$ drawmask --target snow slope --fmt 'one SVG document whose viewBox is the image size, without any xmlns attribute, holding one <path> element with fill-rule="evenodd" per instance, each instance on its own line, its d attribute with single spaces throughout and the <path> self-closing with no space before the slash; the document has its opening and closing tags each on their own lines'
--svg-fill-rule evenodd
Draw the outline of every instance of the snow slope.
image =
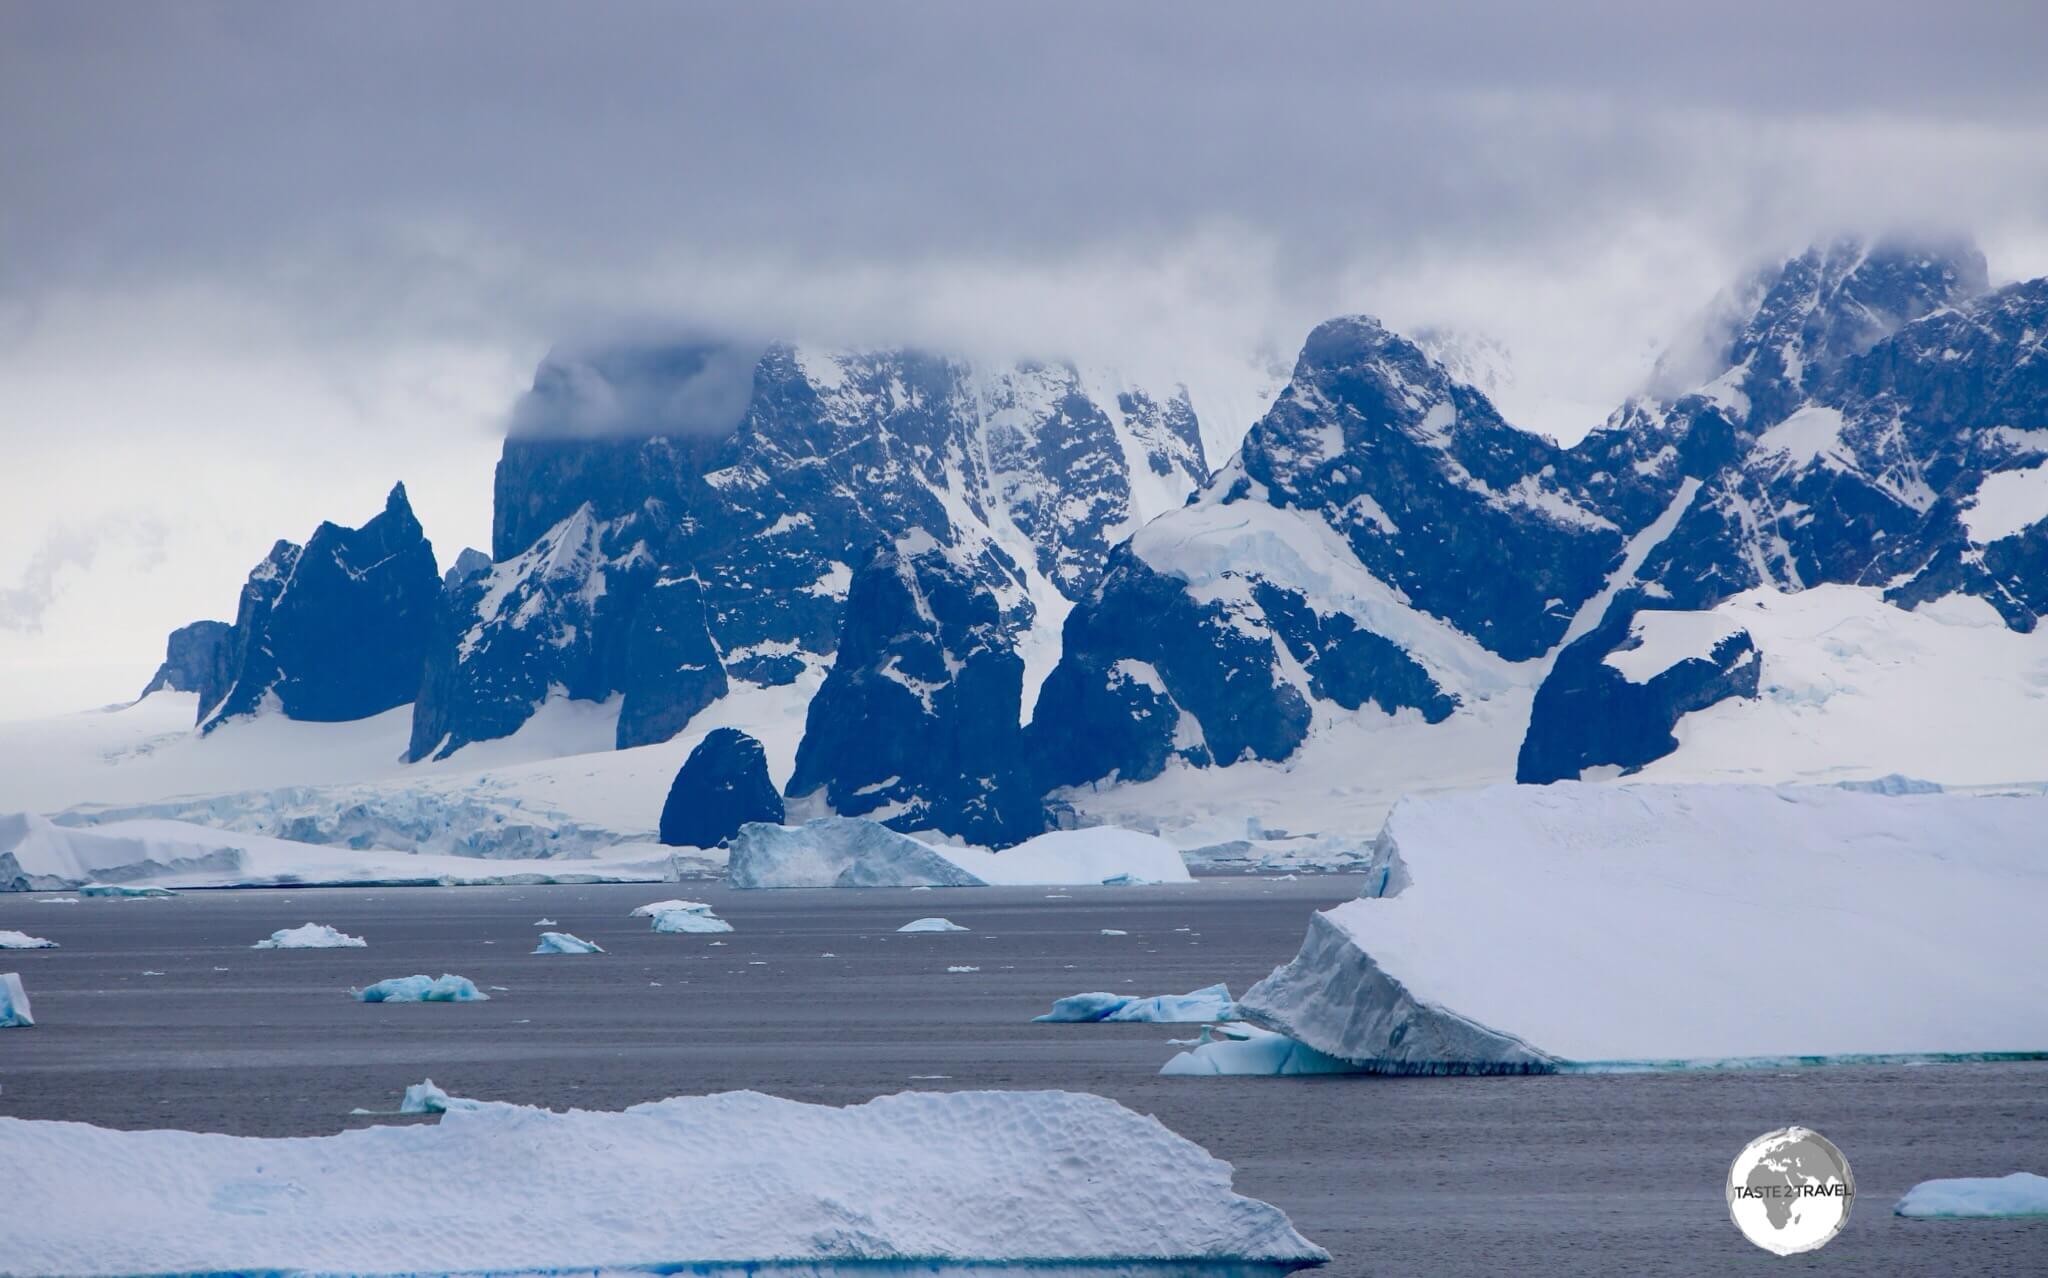
<svg viewBox="0 0 2048 1278">
<path fill-rule="evenodd" d="M 1551 1070 L 1562 1064 L 1719 1062 L 1806 1057 L 1917 1057 L 2048 1052 L 2048 857 L 2042 856 L 2048 797 L 1889 796 L 1838 788 L 1561 784 L 1401 802 L 1381 832 L 1373 896 L 1315 915 L 1300 955 L 1244 995 L 1239 1015 L 1331 1055 L 1389 1072 Z"/>
<path fill-rule="evenodd" d="M 258 1271 L 461 1273 L 686 1267 L 697 1273 L 734 1273 L 751 1261 L 779 1261 L 792 1274 L 913 1272 L 945 1275 L 1009 1264 L 1037 1275 L 1278 1275 L 1328 1259 L 1275 1208 L 1231 1192 L 1231 1168 L 1160 1124 L 1101 1097 L 1059 1092 L 904 1093 L 838 1109 L 743 1092 L 655 1101 L 619 1112 L 553 1111 L 499 1104 L 447 1111 L 436 1125 L 371 1127 L 315 1138 L 266 1139 L 172 1131 L 114 1131 L 82 1124 L 0 1119 L 0 1165 L 36 1169 L 11 1188 L 7 1268 L 20 1275 Z"/>
<path fill-rule="evenodd" d="M 727 871 L 727 886 L 742 888 L 1097 885 L 1122 876 L 1132 882 L 1187 882 L 1190 878 L 1185 863 L 1171 844 L 1143 832 L 1106 827 L 1050 832 L 1000 852 L 925 843 L 863 818 L 827 817 L 796 827 L 751 823 L 732 842 Z"/>
<path fill-rule="evenodd" d="M 0 891 L 44 891 L 78 889 L 106 880 L 125 890 L 197 887 L 370 884 L 375 883 L 438 885 L 545 882 L 653 882 L 672 877 L 669 850 L 658 845 L 620 845 L 614 858 L 488 859 L 372 849 L 361 851 L 223 831 L 179 821 L 136 820 L 91 827 L 59 826 L 33 814 L 0 814 Z"/>
</svg>

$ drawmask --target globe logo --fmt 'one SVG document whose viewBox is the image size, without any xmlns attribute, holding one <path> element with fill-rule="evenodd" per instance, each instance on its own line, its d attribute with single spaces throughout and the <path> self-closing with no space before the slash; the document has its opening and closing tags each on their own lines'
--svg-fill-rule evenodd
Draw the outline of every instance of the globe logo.
<svg viewBox="0 0 2048 1278">
<path fill-rule="evenodd" d="M 1732 1220 L 1746 1238 L 1759 1247 L 1781 1256 L 1817 1250 L 1833 1239 L 1847 1223 L 1853 1205 L 1854 1183 L 1848 1160 L 1834 1144 L 1810 1128 L 1791 1126 L 1763 1134 L 1748 1143 L 1732 1162 L 1725 1191 Z"/>
</svg>

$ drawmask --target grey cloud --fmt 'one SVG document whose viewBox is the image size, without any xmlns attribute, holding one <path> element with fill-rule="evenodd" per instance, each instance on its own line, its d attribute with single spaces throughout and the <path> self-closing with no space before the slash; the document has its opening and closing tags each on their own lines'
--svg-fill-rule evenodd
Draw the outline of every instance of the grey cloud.
<svg viewBox="0 0 2048 1278">
<path fill-rule="evenodd" d="M 50 530 L 26 563 L 18 586 L 0 587 L 0 628 L 33 635 L 42 631 L 45 616 L 62 594 L 62 578 L 68 570 L 90 568 L 110 541 L 140 547 L 148 559 L 160 556 L 166 530 L 154 521 L 121 522 L 96 529 L 61 527 Z"/>
<path fill-rule="evenodd" d="M 629 435 L 723 435 L 738 425 L 750 402 L 755 368 L 764 352 L 761 344 L 681 336 L 656 337 L 643 335 L 629 339 L 621 337 L 582 349 L 560 349 L 550 353 L 537 373 L 534 384 L 514 408 L 509 433 L 525 437 L 580 438 Z"/>
</svg>

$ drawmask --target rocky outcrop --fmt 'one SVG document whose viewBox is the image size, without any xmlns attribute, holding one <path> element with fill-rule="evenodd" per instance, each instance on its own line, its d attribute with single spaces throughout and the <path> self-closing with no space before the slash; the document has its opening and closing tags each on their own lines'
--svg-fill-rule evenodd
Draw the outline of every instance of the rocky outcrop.
<svg viewBox="0 0 2048 1278">
<path fill-rule="evenodd" d="M 667 845 L 706 848 L 722 846 L 750 821 L 780 825 L 785 815 L 784 805 L 771 780 L 763 746 L 756 738 L 733 728 L 718 728 L 706 736 L 692 751 L 672 783 L 660 817 L 660 841 Z"/>
<path fill-rule="evenodd" d="M 205 688 L 221 686 L 225 655 L 231 624 L 219 621 L 201 620 L 172 631 L 167 640 L 165 658 L 138 699 L 159 691 L 202 692 Z"/>
</svg>

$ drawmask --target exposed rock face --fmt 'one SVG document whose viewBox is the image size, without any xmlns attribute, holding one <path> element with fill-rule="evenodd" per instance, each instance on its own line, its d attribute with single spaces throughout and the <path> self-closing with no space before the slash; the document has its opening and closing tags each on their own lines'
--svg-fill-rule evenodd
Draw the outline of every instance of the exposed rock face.
<svg viewBox="0 0 2048 1278">
<path fill-rule="evenodd" d="M 231 626 L 225 621 L 201 620 L 172 631 L 167 640 L 165 659 L 139 697 L 144 697 L 161 690 L 199 692 L 211 685 L 218 685 L 222 676 L 220 671 Z"/>
<path fill-rule="evenodd" d="M 848 816 L 867 816 L 901 831 L 935 829 L 979 843 L 1006 846 L 1044 831 L 1047 820 L 1025 758 L 1020 715 L 1023 668 L 1003 599 L 983 582 L 1002 566 L 963 556 L 918 529 L 880 548 L 853 579 L 836 661 L 810 706 L 787 793 L 797 799 L 822 790 L 833 811 Z M 1030 606 L 1013 585 L 1011 609 Z"/>
<path fill-rule="evenodd" d="M 206 730 L 274 703 L 290 719 L 340 721 L 367 717 L 411 702 L 419 690 L 422 664 L 442 587 L 433 551 L 410 507 L 402 484 L 393 487 L 382 512 L 358 529 L 323 522 L 303 548 L 281 540 L 249 576 L 216 678 L 202 689 L 200 722 Z"/>
<path fill-rule="evenodd" d="M 660 819 L 660 839 L 665 845 L 710 848 L 725 844 L 748 822 L 782 823 L 785 807 L 769 776 L 765 751 L 759 740 L 734 728 L 719 728 L 707 735 L 692 751 L 672 783 Z"/>
</svg>

